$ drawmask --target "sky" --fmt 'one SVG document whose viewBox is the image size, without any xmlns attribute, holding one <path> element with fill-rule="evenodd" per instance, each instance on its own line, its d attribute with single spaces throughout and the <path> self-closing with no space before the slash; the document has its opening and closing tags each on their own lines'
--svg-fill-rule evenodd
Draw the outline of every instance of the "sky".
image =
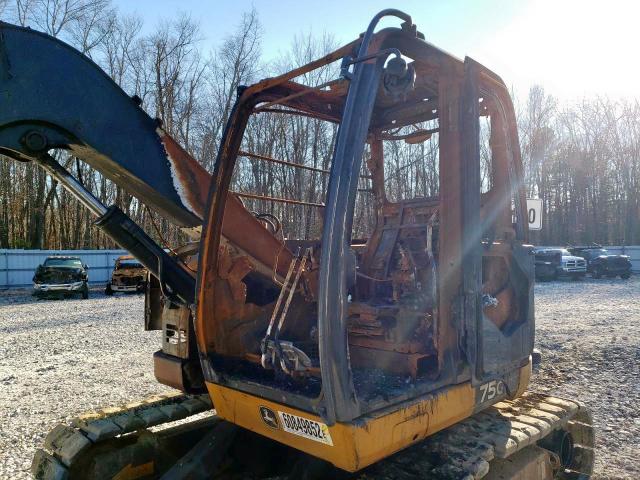
<svg viewBox="0 0 640 480">
<path fill-rule="evenodd" d="M 408 13 L 429 42 L 459 57 L 470 56 L 501 76 L 506 83 L 518 92 L 525 92 L 532 84 L 540 84 L 550 93 L 562 99 L 572 100 L 591 95 L 607 95 L 613 97 L 640 97 L 640 63 L 638 59 L 640 20 L 640 1 L 632 0 L 402 0 L 372 0 L 364 1 L 334 0 L 312 1 L 296 0 L 113 0 L 122 13 L 138 14 L 144 21 L 146 29 L 151 30 L 161 21 L 185 12 L 200 23 L 204 49 L 214 48 L 237 27 L 244 12 L 256 7 L 263 30 L 263 58 L 270 59 L 287 50 L 296 34 L 311 32 L 319 36 L 325 32 L 331 34 L 341 44 L 352 40 L 365 30 L 370 20 L 378 11 L 392 6 Z M 390 19 L 381 22 L 381 27 L 398 25 L 397 21 Z"/>
</svg>

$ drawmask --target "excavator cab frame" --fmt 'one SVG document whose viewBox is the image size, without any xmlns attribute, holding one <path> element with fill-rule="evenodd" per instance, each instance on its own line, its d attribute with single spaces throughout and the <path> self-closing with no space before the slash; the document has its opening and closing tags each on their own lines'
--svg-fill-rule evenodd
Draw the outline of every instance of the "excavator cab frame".
<svg viewBox="0 0 640 480">
<path fill-rule="evenodd" d="M 241 89 L 223 138 L 213 178 L 203 232 L 199 269 L 196 327 L 205 380 L 220 416 L 327 460 L 347 470 L 355 470 L 453 422 L 502 398 L 516 396 L 526 388 L 533 344 L 533 262 L 529 252 L 521 164 L 513 108 L 503 81 L 471 58 L 463 62 L 428 44 L 405 13 L 387 10 L 376 16 L 363 37 L 315 62 L 278 77 Z M 256 263 L 239 250 L 233 260 L 227 259 L 230 228 L 223 230 L 231 221 L 228 206 L 239 201 L 230 191 L 237 158 L 242 155 L 243 135 L 251 117 L 276 107 L 284 114 L 310 116 L 339 124 L 324 205 L 320 258 L 314 282 L 317 324 L 319 387 L 310 396 L 300 393 L 305 388 L 290 388 L 278 373 L 265 377 L 245 366 L 260 359 L 255 341 L 252 353 L 230 352 L 233 332 L 243 327 L 232 321 L 247 311 L 221 306 L 230 295 L 225 284 L 240 262 Z M 432 219 L 437 217 L 440 240 L 437 249 L 437 311 L 431 372 L 406 387 L 365 398 L 354 379 L 354 361 L 367 363 L 390 352 L 355 346 L 349 324 L 354 304 L 350 279 L 363 265 L 354 266 L 352 247 L 352 224 L 359 177 L 365 151 L 376 190 L 384 189 L 375 182 L 376 159 L 383 163 L 383 140 L 402 127 L 415 126 L 425 121 L 438 122 L 440 170 L 440 196 L 427 207 Z M 350 444 L 346 454 L 338 455 L 307 441 L 302 444 L 283 427 L 292 418 L 309 419 L 330 437 L 343 426 L 355 436 L 360 428 L 375 430 L 371 424 L 393 412 L 408 412 L 421 400 L 435 406 L 443 394 L 452 396 L 456 386 L 461 399 L 446 411 L 432 414 L 429 429 L 424 429 L 425 415 L 402 420 L 421 433 L 368 448 Z M 481 195 L 479 120 L 483 116 L 491 116 L 494 188 Z M 293 78 L 340 59 L 341 77 L 317 89 L 294 83 Z M 281 293 L 289 290 L 287 270 L 300 268 L 285 241 L 269 254 L 269 268 L 282 279 Z M 389 28 L 373 33 L 378 20 L 387 14 L 402 18 L 402 28 Z M 378 222 L 399 205 L 378 197 Z M 257 421 L 266 410 L 278 422 Z M 275 356 L 287 357 L 279 344 Z M 374 233 L 367 246 L 380 241 Z M 305 376 L 298 386 L 314 380 Z"/>
</svg>

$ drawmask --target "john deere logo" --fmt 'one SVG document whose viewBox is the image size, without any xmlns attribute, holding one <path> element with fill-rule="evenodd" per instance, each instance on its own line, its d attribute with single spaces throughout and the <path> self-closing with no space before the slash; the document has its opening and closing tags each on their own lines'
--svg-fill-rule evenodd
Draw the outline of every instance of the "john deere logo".
<svg viewBox="0 0 640 480">
<path fill-rule="evenodd" d="M 271 428 L 275 429 L 279 428 L 277 417 L 274 411 L 264 406 L 259 407 L 261 417 L 264 423 Z"/>
</svg>

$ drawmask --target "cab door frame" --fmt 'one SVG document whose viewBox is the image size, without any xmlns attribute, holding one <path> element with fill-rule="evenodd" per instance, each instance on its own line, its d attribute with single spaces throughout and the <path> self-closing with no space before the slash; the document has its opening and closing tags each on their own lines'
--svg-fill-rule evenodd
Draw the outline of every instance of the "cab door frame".
<svg viewBox="0 0 640 480">
<path fill-rule="evenodd" d="M 496 378 L 502 377 L 527 364 L 533 347 L 534 333 L 533 288 L 533 264 L 532 247 L 526 245 L 528 234 L 528 225 L 526 219 L 526 201 L 522 184 L 522 167 L 513 107 L 503 82 L 487 69 L 473 59 L 466 57 L 464 63 L 464 75 L 461 114 L 462 146 L 461 182 L 462 226 L 462 287 L 460 307 L 464 323 L 463 345 L 471 370 L 472 385 L 476 386 Z M 512 238 L 503 238 L 500 245 L 492 245 L 491 241 L 483 243 L 484 232 L 489 226 L 484 225 L 481 213 L 480 138 L 480 112 L 479 101 L 482 96 L 489 96 L 500 106 L 498 114 L 504 127 L 502 133 L 507 152 L 507 185 L 500 186 L 504 197 L 498 200 L 495 209 L 508 207 L 512 201 L 515 212 L 515 221 Z M 483 295 L 483 258 L 498 253 L 505 256 L 517 308 L 508 328 L 499 328 L 484 314 Z"/>
</svg>

